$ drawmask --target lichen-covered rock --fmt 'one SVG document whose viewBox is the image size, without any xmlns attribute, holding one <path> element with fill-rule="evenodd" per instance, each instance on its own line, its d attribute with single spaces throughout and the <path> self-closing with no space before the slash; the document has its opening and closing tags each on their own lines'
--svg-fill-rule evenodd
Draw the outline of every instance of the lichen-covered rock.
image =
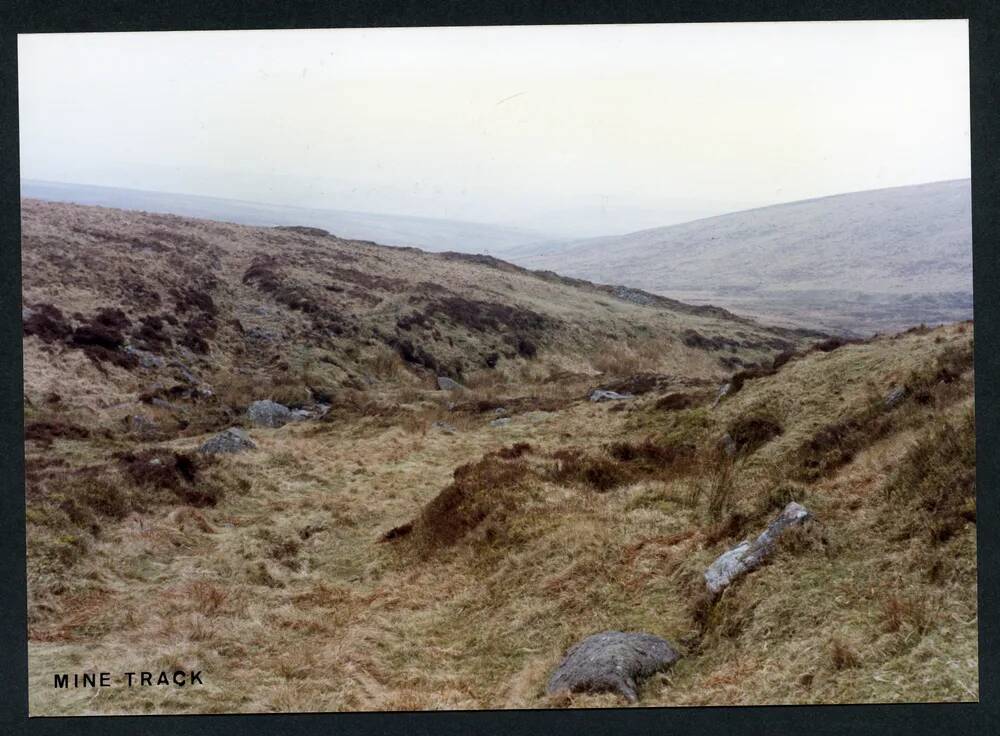
<svg viewBox="0 0 1000 736">
<path fill-rule="evenodd" d="M 620 694 L 630 702 L 638 701 L 638 688 L 641 680 L 657 672 L 667 669 L 681 657 L 668 641 L 647 633 L 633 632 L 605 631 L 588 637 L 571 648 L 550 678 L 547 689 L 548 694 L 563 692 L 612 692 Z"/>
<path fill-rule="evenodd" d="M 717 558 L 704 574 L 707 590 L 713 597 L 717 596 L 736 579 L 757 568 L 773 553 L 777 540 L 787 528 L 801 524 L 812 516 L 806 508 L 795 502 L 791 502 L 784 509 L 754 541 L 746 540 Z"/>
<path fill-rule="evenodd" d="M 291 412 L 288 407 L 270 400 L 260 400 L 252 403 L 248 408 L 247 413 L 250 420 L 256 425 L 274 428 L 282 426 L 291 419 Z"/>
<path fill-rule="evenodd" d="M 243 429 L 232 427 L 212 437 L 199 447 L 199 452 L 206 454 L 232 454 L 254 449 L 257 447 Z"/>
<path fill-rule="evenodd" d="M 731 393 L 732 389 L 732 382 L 727 382 L 721 386 L 712 405 L 713 410 L 721 402 L 724 397 Z"/>
<path fill-rule="evenodd" d="M 625 394 L 607 390 L 596 389 L 589 395 L 589 401 L 594 402 L 614 401 L 623 400 L 629 400 L 635 397 L 631 394 Z"/>
<path fill-rule="evenodd" d="M 156 422 L 143 415 L 130 415 L 125 418 L 124 422 L 128 431 L 144 438 L 151 438 L 157 435 L 159 428 Z"/>
<path fill-rule="evenodd" d="M 437 385 L 440 390 L 459 390 L 464 389 L 464 386 L 450 378 L 445 376 L 437 376 Z"/>
<path fill-rule="evenodd" d="M 165 365 L 163 359 L 150 352 L 129 346 L 124 347 L 125 352 L 136 357 L 141 367 L 149 369 L 156 368 L 161 368 Z"/>
<path fill-rule="evenodd" d="M 907 391 L 906 387 L 897 387 L 887 394 L 884 400 L 884 405 L 886 409 L 891 409 L 898 405 L 907 395 Z"/>
<path fill-rule="evenodd" d="M 447 434 L 454 434 L 457 432 L 456 428 L 452 425 L 444 421 L 438 420 L 433 423 L 433 427 L 434 427 Z"/>
</svg>

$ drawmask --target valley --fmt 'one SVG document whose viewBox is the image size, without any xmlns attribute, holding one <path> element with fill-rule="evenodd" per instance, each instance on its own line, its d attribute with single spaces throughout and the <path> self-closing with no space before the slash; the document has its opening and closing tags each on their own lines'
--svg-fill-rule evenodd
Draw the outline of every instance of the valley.
<svg viewBox="0 0 1000 736">
<path fill-rule="evenodd" d="M 468 252 L 435 253 L 338 237 L 303 223 L 266 227 L 24 198 L 22 246 L 31 715 L 590 707 L 626 706 L 615 693 L 548 693 L 549 678 L 571 645 L 601 630 L 642 631 L 666 638 L 679 649 L 677 664 L 638 683 L 639 706 L 863 702 L 968 701 L 978 700 L 973 324 L 965 320 L 846 340 L 820 318 L 813 327 L 771 324 L 636 288 L 640 281 L 585 282 L 564 258 L 555 274 Z M 810 519 L 784 535 L 768 561 L 714 596 L 706 595 L 705 571 L 721 554 L 757 534 L 792 501 L 809 509 Z M 203 687 L 53 690 L 52 672 L 201 671 Z M 218 433 L 237 429 L 234 453 L 206 449 Z"/>
</svg>

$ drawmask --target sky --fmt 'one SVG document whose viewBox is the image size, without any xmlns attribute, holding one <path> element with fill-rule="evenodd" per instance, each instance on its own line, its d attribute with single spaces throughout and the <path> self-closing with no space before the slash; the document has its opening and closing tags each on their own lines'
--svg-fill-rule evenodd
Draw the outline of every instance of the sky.
<svg viewBox="0 0 1000 736">
<path fill-rule="evenodd" d="M 970 176 L 968 28 L 965 20 L 910 21 L 294 30 L 20 35 L 19 44 L 20 160 L 23 178 L 212 196 L 276 204 L 480 221 L 535 229 L 552 235 L 583 236 L 619 233 L 747 208 L 839 193 Z"/>
</svg>

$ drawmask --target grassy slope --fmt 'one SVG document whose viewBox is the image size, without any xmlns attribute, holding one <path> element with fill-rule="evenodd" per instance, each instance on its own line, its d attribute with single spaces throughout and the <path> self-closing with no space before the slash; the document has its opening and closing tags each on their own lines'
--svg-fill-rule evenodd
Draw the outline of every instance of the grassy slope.
<svg viewBox="0 0 1000 736">
<path fill-rule="evenodd" d="M 449 412 L 450 396 L 428 389 L 427 374 L 398 363 L 365 392 L 337 385 L 352 401 L 338 403 L 330 419 L 250 432 L 259 449 L 203 469 L 197 483 L 224 492 L 215 506 L 192 508 L 158 485 L 132 485 L 110 453 L 148 445 L 188 451 L 202 439 L 196 428 L 147 444 L 116 434 L 29 443 L 29 655 L 32 713 L 208 712 L 620 705 L 611 695 L 546 698 L 543 685 L 567 645 L 602 628 L 643 629 L 677 641 L 687 655 L 671 673 L 650 680 L 642 693 L 644 705 L 976 699 L 977 678 L 974 502 L 965 482 L 931 505 L 923 476 L 964 479 L 969 471 L 967 416 L 972 407 L 971 328 L 959 325 L 803 355 L 774 375 L 751 380 L 713 410 L 685 370 L 711 368 L 718 355 L 684 350 L 673 379 L 623 408 L 580 400 L 587 385 L 644 365 L 629 359 L 606 360 L 599 378 L 592 361 L 548 335 L 537 357 L 503 364 L 495 377 L 470 371 L 471 399 Z M 64 416 L 95 417 L 111 428 L 115 400 L 134 402 L 137 372 L 111 367 L 105 377 L 82 353 L 26 339 L 27 421 Z M 710 611 L 699 603 L 700 574 L 720 552 L 763 526 L 776 507 L 792 496 L 814 511 L 818 523 L 786 544 L 771 564 L 734 585 Z M 454 469 L 519 441 L 532 446 L 520 459 L 490 459 L 488 467 L 517 468 L 520 481 L 468 486 L 468 498 L 487 512 L 483 520 L 449 543 L 434 542 L 441 518 L 425 513 L 429 503 L 451 484 Z M 54 671 L 159 669 L 202 668 L 203 689 L 52 691 L 49 679 Z M 722 433 L 746 416 L 768 416 L 783 432 L 735 463 L 728 484 L 720 482 L 715 444 Z M 805 470 L 802 448 L 826 428 L 856 417 L 854 457 L 814 478 Z M 654 447 L 693 446 L 690 462 L 641 465 L 608 453 L 608 443 L 649 439 Z M 96 463 L 128 492 L 117 506 L 99 495 L 69 470 Z M 659 397 L 676 390 L 690 393 L 696 405 L 676 412 L 656 408 Z M 513 408 L 509 426 L 494 428 L 474 400 Z M 573 466 L 604 468 L 611 487 L 599 492 L 586 474 L 559 473 Z M 901 405 L 888 411 L 878 401 L 901 383 L 913 388 Z M 64 284 L 51 300 L 89 299 L 94 292 Z M 59 409 L 39 400 L 54 387 L 77 403 Z M 380 544 L 383 532 L 416 519 L 412 534 Z M 653 310 L 607 301 L 634 318 Z M 571 358 L 585 378 L 557 371 Z M 31 299 L 52 292 L 27 280 Z M 219 338 L 212 359 L 225 360 L 225 338 Z M 459 430 L 449 435 L 433 425 L 442 418 Z M 223 311 L 241 304 L 225 295 L 217 299 Z M 94 372 L 70 383 L 72 367 Z M 75 505 L 58 500 L 60 494 L 80 493 Z"/>
</svg>

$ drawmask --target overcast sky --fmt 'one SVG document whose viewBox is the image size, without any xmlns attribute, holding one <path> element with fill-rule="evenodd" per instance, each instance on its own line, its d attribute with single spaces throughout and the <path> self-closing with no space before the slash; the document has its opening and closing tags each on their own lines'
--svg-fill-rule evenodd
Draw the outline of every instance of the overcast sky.
<svg viewBox="0 0 1000 736">
<path fill-rule="evenodd" d="M 495 222 L 572 235 L 612 234 L 756 206 L 836 193 L 970 176 L 967 22 L 937 21 L 461 28 L 23 35 L 19 37 L 21 176 L 29 178 L 206 195 L 271 203 Z"/>
</svg>

